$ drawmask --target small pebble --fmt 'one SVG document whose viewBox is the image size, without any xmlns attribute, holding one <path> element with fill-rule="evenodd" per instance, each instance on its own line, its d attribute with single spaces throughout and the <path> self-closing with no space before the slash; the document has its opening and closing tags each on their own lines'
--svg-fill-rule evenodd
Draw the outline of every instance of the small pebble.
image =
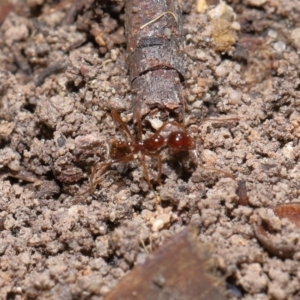
<svg viewBox="0 0 300 300">
<path fill-rule="evenodd" d="M 217 77 L 220 77 L 218 78 L 224 77 L 229 73 L 229 69 L 224 67 L 223 65 L 220 65 L 216 68 L 215 73 Z"/>
<path fill-rule="evenodd" d="M 248 0 L 248 5 L 250 5 L 254 6 L 259 7 L 266 3 L 266 0 Z"/>
<path fill-rule="evenodd" d="M 164 224 L 163 220 L 159 219 L 158 219 L 154 221 L 152 227 L 152 231 L 156 232 L 163 228 Z"/>
<path fill-rule="evenodd" d="M 149 121 L 152 127 L 156 130 L 158 130 L 163 124 L 164 123 L 160 120 L 156 118 L 154 119 L 149 119 Z"/>
<path fill-rule="evenodd" d="M 280 41 L 273 44 L 273 46 L 274 50 L 279 53 L 280 53 L 286 50 L 286 44 L 284 42 Z"/>
<path fill-rule="evenodd" d="M 241 103 L 242 93 L 240 91 L 236 90 L 232 90 L 229 94 L 229 100 L 231 104 L 237 104 Z"/>
</svg>

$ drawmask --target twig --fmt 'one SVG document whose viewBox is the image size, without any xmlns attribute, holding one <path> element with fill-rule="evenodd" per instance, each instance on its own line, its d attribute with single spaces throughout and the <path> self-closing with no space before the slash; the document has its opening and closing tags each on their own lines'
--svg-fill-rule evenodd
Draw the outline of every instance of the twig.
<svg viewBox="0 0 300 300">
<path fill-rule="evenodd" d="M 169 12 L 165 12 L 159 15 L 159 16 L 152 20 L 141 26 L 140 29 L 144 29 L 147 26 L 157 21 L 158 20 L 162 17 L 168 14 L 171 14 L 174 18 L 176 21 L 176 23 L 178 19 L 177 19 L 176 15 L 172 12 L 168 11 Z"/>
<path fill-rule="evenodd" d="M 135 115 L 138 110 L 142 116 L 157 108 L 163 113 L 168 115 L 171 112 L 176 115 L 178 120 L 181 120 L 183 116 L 184 106 L 181 83 L 184 77 L 185 70 L 182 55 L 182 24 L 181 1 L 151 0 L 127 0 L 125 10 L 125 21 L 127 37 L 128 61 L 128 67 L 130 75 L 131 89 L 134 92 L 132 101 L 132 105 Z M 168 14 L 174 18 L 162 18 Z M 157 26 L 148 26 L 155 22 Z M 153 16 L 157 16 L 152 20 Z"/>
</svg>

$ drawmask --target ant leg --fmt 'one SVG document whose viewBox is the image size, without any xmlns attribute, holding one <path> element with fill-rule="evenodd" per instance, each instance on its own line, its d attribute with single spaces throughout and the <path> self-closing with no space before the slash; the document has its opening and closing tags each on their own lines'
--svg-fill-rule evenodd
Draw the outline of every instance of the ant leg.
<svg viewBox="0 0 300 300">
<path fill-rule="evenodd" d="M 93 182 L 94 180 L 94 178 L 98 171 L 102 169 L 104 166 L 105 168 L 106 169 L 102 170 L 102 173 L 105 173 L 111 164 L 109 161 L 108 163 L 104 163 L 100 164 L 97 165 L 92 168 L 92 172 L 89 179 L 90 179 L 90 182 Z"/>
<path fill-rule="evenodd" d="M 158 162 L 156 163 L 158 163 L 158 167 L 157 182 L 160 186 L 161 185 L 160 178 L 161 178 L 162 170 L 162 159 L 160 154 L 146 152 L 146 153 L 148 156 L 156 158 Z"/>
<path fill-rule="evenodd" d="M 154 135 L 158 135 L 164 130 L 167 125 L 172 125 L 176 127 L 185 132 L 187 132 L 187 130 L 184 126 L 179 123 L 175 121 L 169 121 L 167 122 L 166 122 L 156 131 Z"/>
<path fill-rule="evenodd" d="M 137 108 L 135 111 L 135 118 L 137 123 L 138 135 L 138 139 L 141 140 L 142 140 L 142 130 L 141 115 L 140 108 Z"/>
<path fill-rule="evenodd" d="M 160 135 L 160 133 L 164 130 L 167 125 L 172 125 L 178 128 L 184 132 L 186 133 L 188 132 L 186 128 L 181 124 L 175 121 L 167 121 L 169 122 L 165 122 L 154 134 L 153 137 Z M 198 127 L 199 127 L 204 123 L 208 121 L 212 122 L 216 122 L 233 121 L 239 121 L 239 118 L 237 117 L 232 117 L 234 118 L 220 119 L 205 119 L 199 123 Z"/>
<path fill-rule="evenodd" d="M 144 174 L 144 176 L 151 190 L 154 191 L 153 185 L 151 184 L 149 175 L 148 170 L 146 165 L 145 154 L 143 153 L 141 153 L 141 162 Z"/>
<path fill-rule="evenodd" d="M 97 186 L 101 181 L 100 177 L 104 174 L 106 173 L 109 168 L 114 162 L 112 161 L 113 162 L 104 163 L 94 167 L 92 171 L 92 173 L 90 177 L 90 185 L 89 192 L 92 194 L 95 190 Z M 101 171 L 99 175 L 98 172 L 100 171 Z M 98 176 L 95 176 L 96 175 Z"/>
<path fill-rule="evenodd" d="M 92 168 L 92 172 L 89 178 L 90 183 L 90 187 L 85 191 L 79 194 L 81 195 L 88 194 L 86 193 L 92 194 L 95 190 L 97 185 L 100 181 L 101 180 L 96 180 L 95 182 L 94 178 L 98 171 L 101 170 L 101 174 L 100 176 L 105 173 L 110 166 L 114 162 L 109 162 L 107 163 L 99 164 Z"/>
<path fill-rule="evenodd" d="M 121 118 L 117 111 L 113 110 L 112 109 L 111 115 L 113 120 L 121 130 L 123 132 L 123 136 L 125 131 L 125 135 L 127 135 L 133 143 L 135 141 L 128 127 L 124 121 Z M 121 128 L 120 126 L 121 124 Z"/>
<path fill-rule="evenodd" d="M 166 122 L 156 131 L 154 135 L 158 135 L 164 130 L 167 125 L 172 125 L 176 127 L 185 132 L 187 132 L 187 129 L 181 124 L 175 121 L 170 121 Z M 204 123 L 208 121 L 215 122 L 233 121 L 237 121 L 241 120 L 237 117 L 232 117 L 234 118 L 215 119 L 210 119 L 210 118 L 202 120 L 199 124 L 198 126 L 200 126 Z"/>
<path fill-rule="evenodd" d="M 155 196 L 156 200 L 157 201 L 155 205 L 159 204 L 161 201 L 160 197 L 159 196 L 154 189 L 152 184 L 151 184 L 149 175 L 148 170 L 146 164 L 145 158 L 145 154 L 149 155 L 150 156 L 156 156 L 156 155 L 157 154 L 153 155 L 147 152 L 142 152 L 141 155 L 142 156 L 141 161 L 144 173 L 145 178 L 150 188 L 153 192 Z M 159 161 L 159 176 L 160 178 L 161 170 L 161 159 L 160 155 L 159 157 L 157 156 L 157 157 Z"/>
<path fill-rule="evenodd" d="M 90 181 L 90 188 L 86 191 L 81 194 L 92 193 L 95 191 L 95 190 L 97 186 L 101 181 L 100 177 L 104 174 L 105 174 L 108 169 L 112 164 L 119 163 L 125 163 L 130 161 L 131 160 L 132 160 L 134 154 L 130 154 L 128 155 L 123 157 L 119 159 L 96 165 L 93 169 L 89 179 Z M 101 170 L 100 174 L 97 173 Z"/>
<path fill-rule="evenodd" d="M 205 170 L 215 171 L 216 172 L 223 173 L 225 176 L 230 178 L 234 180 L 235 181 L 236 179 L 234 175 L 228 172 L 215 168 L 211 168 L 205 167 L 201 165 L 199 165 L 199 167 Z"/>
</svg>

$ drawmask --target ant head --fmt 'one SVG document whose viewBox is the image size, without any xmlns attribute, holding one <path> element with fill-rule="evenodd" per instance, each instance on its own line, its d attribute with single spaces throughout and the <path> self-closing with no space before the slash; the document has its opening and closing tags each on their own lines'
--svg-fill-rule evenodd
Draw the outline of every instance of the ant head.
<svg viewBox="0 0 300 300">
<path fill-rule="evenodd" d="M 110 147 L 110 157 L 113 159 L 119 159 L 131 153 L 130 144 L 127 142 L 123 141 L 119 141 L 113 140 Z"/>
<path fill-rule="evenodd" d="M 193 150 L 196 148 L 195 143 L 191 136 L 187 133 L 183 131 L 173 131 L 175 132 L 171 132 L 168 138 L 167 143 L 168 147 L 169 147 L 174 151 L 184 151 Z"/>
</svg>

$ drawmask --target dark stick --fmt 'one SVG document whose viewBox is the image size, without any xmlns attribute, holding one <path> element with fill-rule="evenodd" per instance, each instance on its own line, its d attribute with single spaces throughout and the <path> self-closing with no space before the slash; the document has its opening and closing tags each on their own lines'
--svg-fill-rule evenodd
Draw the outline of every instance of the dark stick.
<svg viewBox="0 0 300 300">
<path fill-rule="evenodd" d="M 184 71 L 181 46 L 182 44 L 182 23 L 181 8 L 177 0 L 126 0 L 126 14 L 125 21 L 127 36 L 128 59 L 131 87 L 133 94 L 133 111 L 141 109 L 141 115 L 147 114 L 151 109 L 156 108 L 163 110 L 174 111 L 181 119 L 184 108 L 184 102 L 181 89 L 181 79 L 183 79 Z M 158 16 L 162 16 L 156 20 L 155 20 Z"/>
<path fill-rule="evenodd" d="M 40 86 L 48 76 L 61 72 L 67 67 L 67 63 L 63 62 L 57 62 L 59 63 L 54 63 L 54 64 L 49 66 L 40 72 L 37 77 L 35 81 L 36 86 Z"/>
<path fill-rule="evenodd" d="M 249 197 L 248 197 L 247 192 L 246 181 L 242 180 L 241 180 L 239 181 L 238 182 L 238 187 L 236 192 L 239 198 L 239 204 L 245 206 L 249 205 Z"/>
</svg>

